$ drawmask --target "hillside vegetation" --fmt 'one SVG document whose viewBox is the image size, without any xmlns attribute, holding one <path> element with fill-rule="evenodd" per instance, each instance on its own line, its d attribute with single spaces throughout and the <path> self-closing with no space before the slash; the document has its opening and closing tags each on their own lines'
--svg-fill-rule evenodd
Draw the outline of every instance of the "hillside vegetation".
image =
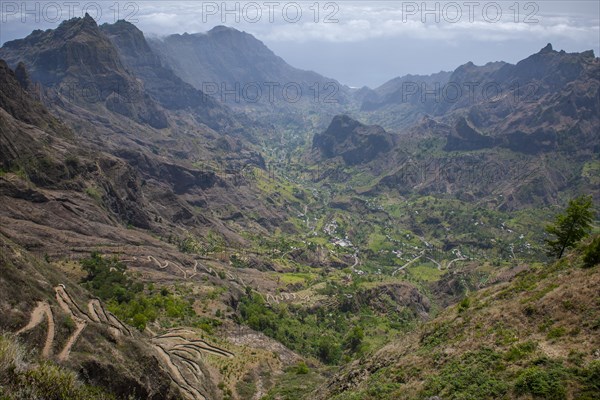
<svg viewBox="0 0 600 400">
<path fill-rule="evenodd" d="M 600 265 L 591 266 L 583 260 L 595 245 L 597 238 L 587 241 L 568 257 L 550 265 L 536 264 L 515 276 L 511 281 L 471 293 L 458 303 L 442 312 L 439 316 L 408 335 L 385 346 L 373 355 L 354 362 L 331 382 L 314 393 L 317 399 L 409 399 L 424 398 L 459 399 L 598 399 L 600 389 Z"/>
</svg>

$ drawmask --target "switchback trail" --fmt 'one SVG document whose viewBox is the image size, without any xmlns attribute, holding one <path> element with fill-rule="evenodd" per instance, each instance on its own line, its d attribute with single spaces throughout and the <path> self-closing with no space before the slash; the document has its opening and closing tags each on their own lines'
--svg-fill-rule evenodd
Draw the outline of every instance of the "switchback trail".
<svg viewBox="0 0 600 400">
<path fill-rule="evenodd" d="M 40 301 L 31 313 L 30 320 L 27 325 L 16 332 L 17 335 L 30 330 L 34 328 L 42 322 L 45 316 L 48 323 L 48 330 L 44 346 L 42 352 L 42 356 L 47 358 L 51 356 L 55 333 L 55 326 L 52 311 L 49 304 L 45 301 Z"/>
</svg>

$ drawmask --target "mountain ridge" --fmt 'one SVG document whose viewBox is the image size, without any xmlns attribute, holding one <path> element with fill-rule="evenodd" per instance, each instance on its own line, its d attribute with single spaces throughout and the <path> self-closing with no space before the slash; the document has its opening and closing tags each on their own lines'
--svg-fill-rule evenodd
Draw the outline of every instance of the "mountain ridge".
<svg viewBox="0 0 600 400">
<path fill-rule="evenodd" d="M 62 23 L 59 30 L 37 31 L 0 49 L 0 89 L 0 270 L 0 369 L 6 337 L 24 341 L 39 364 L 59 362 L 82 380 L 124 397 L 246 400 L 304 398 L 351 399 L 452 396 L 452 390 L 480 399 L 516 395 L 532 377 L 560 377 L 570 394 L 587 393 L 586 375 L 593 376 L 597 305 L 592 301 L 599 269 L 580 269 L 580 248 L 554 265 L 543 255 L 546 224 L 567 199 L 584 192 L 599 196 L 599 60 L 592 54 L 555 52 L 550 46 L 514 65 L 499 62 L 478 66 L 467 62 L 452 72 L 396 78 L 379 88 L 339 92 L 347 102 L 329 104 L 315 98 L 248 105 L 228 102 L 185 81 L 135 25 L 123 21 L 99 26 L 88 15 Z M 179 35 L 172 40 L 192 43 L 170 55 L 194 70 L 233 83 L 246 79 L 298 80 L 310 91 L 310 78 L 328 79 L 292 68 L 251 35 L 221 25 L 202 35 Z M 441 82 L 435 94 L 472 81 L 508 89 L 517 81 L 519 88 L 500 94 L 436 100 L 431 89 Z M 106 89 L 93 98 L 67 90 L 90 83 Z M 522 334 L 539 343 L 539 348 L 515 339 Z M 478 373 L 464 377 L 462 364 Z M 474 383 L 491 392 L 470 392 Z M 54 326 L 55 341 L 42 334 Z M 497 375 L 511 381 L 511 387 L 498 383 Z M 206 66 L 192 64 L 204 54 Z M 405 94 L 402 85 L 419 83 Z M 373 100 L 371 109 L 359 108 Z M 0 393 L 6 388 L 0 375 Z M 532 98 L 531 84 L 539 89 Z"/>
</svg>

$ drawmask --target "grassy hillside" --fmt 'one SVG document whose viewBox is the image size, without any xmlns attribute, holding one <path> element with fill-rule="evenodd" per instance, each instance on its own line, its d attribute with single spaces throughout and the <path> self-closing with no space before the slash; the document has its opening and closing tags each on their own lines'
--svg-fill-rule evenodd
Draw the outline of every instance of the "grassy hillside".
<svg viewBox="0 0 600 400">
<path fill-rule="evenodd" d="M 371 356 L 364 357 L 345 368 L 342 373 L 314 393 L 318 399 L 354 400 L 381 399 L 420 399 L 431 398 L 454 399 L 599 399 L 600 392 L 600 264 L 590 268 L 582 268 L 586 244 L 572 255 L 551 265 L 532 265 L 509 282 L 500 284 L 472 293 L 457 304 L 448 308 L 437 317 L 405 337 L 392 342 Z"/>
</svg>

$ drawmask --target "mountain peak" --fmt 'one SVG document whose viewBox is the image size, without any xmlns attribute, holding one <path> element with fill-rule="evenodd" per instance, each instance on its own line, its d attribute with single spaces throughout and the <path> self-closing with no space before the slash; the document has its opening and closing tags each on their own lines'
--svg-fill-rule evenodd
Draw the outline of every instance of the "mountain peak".
<svg viewBox="0 0 600 400">
<path fill-rule="evenodd" d="M 230 32 L 241 33 L 237 29 L 230 27 L 222 25 L 217 25 L 208 31 L 207 34 L 217 34 L 226 32 Z"/>
<path fill-rule="evenodd" d="M 545 47 L 540 50 L 539 54 L 551 53 L 553 50 L 552 44 L 550 43 L 548 43 Z"/>
<path fill-rule="evenodd" d="M 63 21 L 52 33 L 57 37 L 62 37 L 63 40 L 68 40 L 82 33 L 90 33 L 94 35 L 99 35 L 99 28 L 95 20 L 87 12 L 83 18 L 76 17 L 69 20 Z"/>
<path fill-rule="evenodd" d="M 393 137 L 381 127 L 377 125 L 365 125 L 347 115 L 337 115 L 333 119 L 326 131 L 321 134 L 315 135 L 313 139 L 313 148 L 319 151 L 322 158 L 329 158 L 341 156 L 346 165 L 353 165 L 365 163 L 372 161 L 380 154 L 389 151 L 393 145 Z"/>
<path fill-rule="evenodd" d="M 92 23 L 96 24 L 95 20 L 86 12 L 83 18 L 83 21 L 87 23 Z"/>
</svg>

